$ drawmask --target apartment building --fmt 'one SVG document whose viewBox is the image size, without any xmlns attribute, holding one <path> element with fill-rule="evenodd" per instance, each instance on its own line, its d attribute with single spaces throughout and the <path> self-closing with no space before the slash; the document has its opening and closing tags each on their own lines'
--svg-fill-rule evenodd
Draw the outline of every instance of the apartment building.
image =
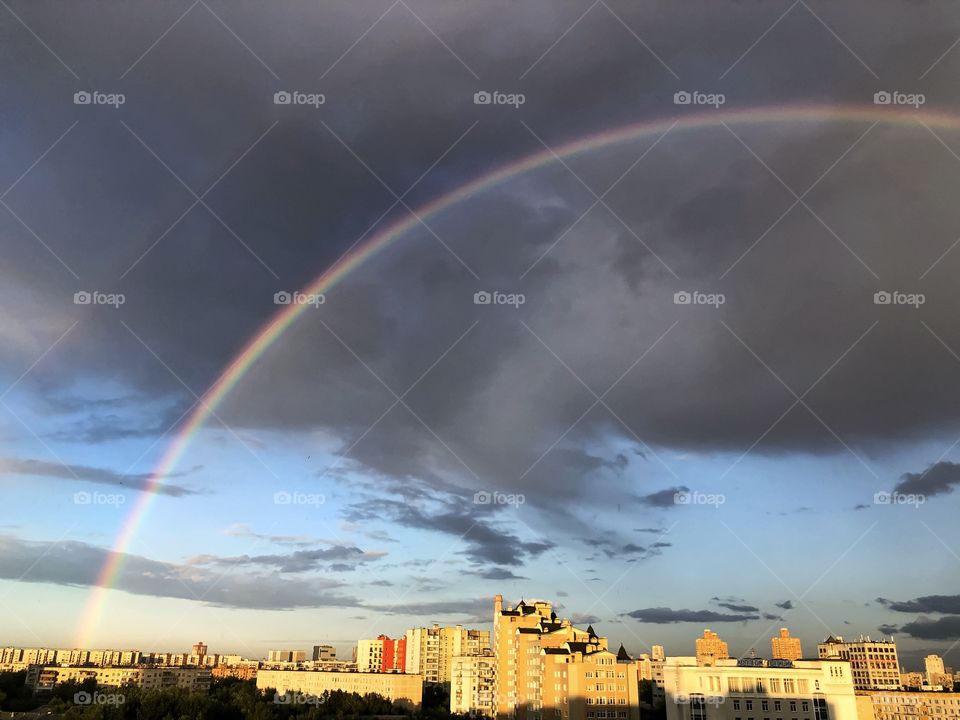
<svg viewBox="0 0 960 720">
<path fill-rule="evenodd" d="M 487 648 L 482 655 L 455 656 L 451 662 L 450 713 L 463 714 L 476 717 L 493 718 L 495 714 L 494 698 L 495 686 L 496 661 L 491 650 Z"/>
<path fill-rule="evenodd" d="M 396 702 L 410 709 L 419 708 L 422 702 L 423 676 L 413 674 L 387 673 L 336 672 L 303 670 L 260 670 L 257 675 L 257 688 L 262 691 L 271 690 L 282 696 L 293 693 L 315 698 L 322 696 L 324 692 L 341 691 L 363 695 L 374 693 Z"/>
<path fill-rule="evenodd" d="M 857 720 L 857 703 L 849 662 L 838 660 L 764 660 L 759 658 L 719 659 L 709 666 L 702 665 L 695 657 L 668 657 L 664 667 L 667 720 Z"/>
<path fill-rule="evenodd" d="M 190 690 L 209 690 L 212 675 L 210 670 L 205 668 L 123 667 L 78 667 L 48 666 L 40 669 L 33 684 L 34 689 L 41 692 L 52 689 L 55 685 L 72 681 L 80 683 L 88 679 L 94 679 L 99 687 L 120 687 L 132 685 L 144 689 L 159 689 L 171 687 L 178 687 Z"/>
<path fill-rule="evenodd" d="M 803 657 L 801 639 L 791 636 L 788 628 L 780 628 L 779 635 L 775 637 L 771 638 L 772 658 L 776 659 L 791 660 L 798 660 Z"/>
<path fill-rule="evenodd" d="M 841 659 L 849 661 L 853 676 L 854 687 L 858 690 L 896 690 L 901 687 L 900 670 L 896 647 L 894 640 L 872 640 L 868 637 L 861 636 L 858 640 L 847 642 L 840 636 L 831 636 L 818 645 L 818 657 L 822 659 Z"/>
<path fill-rule="evenodd" d="M 517 606 L 504 608 L 502 595 L 497 595 L 494 601 L 495 717 L 519 720 L 639 720 L 639 689 L 636 663 L 621 646 L 619 653 L 609 651 L 606 638 L 598 637 L 591 626 L 584 630 L 574 627 L 569 620 L 558 618 L 550 603 L 541 600 L 528 605 L 522 599 Z"/>
<path fill-rule="evenodd" d="M 449 683 L 451 679 L 451 659 L 460 656 L 477 655 L 490 646 L 490 632 L 485 630 L 467 629 L 460 625 L 452 626 L 441 626 L 434 624 L 431 628 L 424 627 L 412 628 L 407 631 L 405 637 L 405 654 L 404 667 L 406 672 L 424 675 L 425 682 L 434 683 Z"/>
<path fill-rule="evenodd" d="M 271 650 L 268 654 L 268 662 L 275 663 L 294 663 L 306 661 L 306 652 L 298 650 Z"/>
<path fill-rule="evenodd" d="M 380 635 L 374 640 L 359 640 L 356 651 L 356 664 L 359 672 L 406 672 L 406 637 L 398 639 L 393 639 L 385 635 Z"/>
<path fill-rule="evenodd" d="M 714 664 L 717 660 L 729 658 L 728 644 L 724 641 L 714 632 L 706 628 L 703 632 L 703 637 L 695 640 L 695 652 L 698 663 L 707 666 Z"/>
<path fill-rule="evenodd" d="M 960 693 L 939 692 L 858 691 L 856 696 L 858 720 L 949 720 L 960 718 Z"/>
</svg>

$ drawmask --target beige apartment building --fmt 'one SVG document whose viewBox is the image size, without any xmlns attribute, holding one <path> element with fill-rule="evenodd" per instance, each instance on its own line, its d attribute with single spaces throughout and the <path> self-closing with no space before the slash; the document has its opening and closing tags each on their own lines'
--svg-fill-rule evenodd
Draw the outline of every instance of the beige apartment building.
<svg viewBox="0 0 960 720">
<path fill-rule="evenodd" d="M 856 696 L 858 720 L 952 720 L 960 717 L 960 693 L 937 692 L 858 691 Z"/>
<path fill-rule="evenodd" d="M 295 670 L 259 670 L 257 677 L 257 688 L 261 691 L 271 689 L 282 695 L 293 693 L 313 698 L 321 697 L 324 692 L 340 691 L 362 695 L 374 693 L 401 704 L 410 709 L 418 708 L 422 702 L 423 676 L 415 674 L 342 672 Z"/>
<path fill-rule="evenodd" d="M 772 655 L 773 659 L 798 660 L 803 657 L 802 647 L 800 638 L 791 636 L 788 628 L 780 628 L 779 635 L 775 637 L 771 638 Z"/>
<path fill-rule="evenodd" d="M 901 688 L 900 669 L 896 647 L 893 639 L 873 641 L 868 637 L 861 636 L 857 641 L 845 642 L 841 636 L 831 636 L 818 645 L 818 657 L 822 659 L 841 659 L 849 661 L 852 671 L 854 686 L 857 690 L 897 690 Z"/>
<path fill-rule="evenodd" d="M 422 674 L 427 683 L 449 683 L 451 679 L 451 659 L 460 656 L 477 655 L 490 647 L 490 632 L 485 630 L 468 629 L 461 626 L 440 626 L 435 624 L 429 628 L 425 627 L 411 628 L 406 632 L 405 657 L 404 670 L 408 673 Z"/>
<path fill-rule="evenodd" d="M 495 694 L 496 718 L 522 720 L 639 720 L 639 691 L 636 662 L 621 647 L 618 653 L 609 651 L 606 638 L 598 637 L 591 626 L 584 630 L 574 627 L 569 620 L 558 618 L 550 603 L 539 601 L 529 604 L 522 601 L 515 607 L 504 607 L 502 595 L 496 595 L 494 603 L 494 651 L 496 659 Z"/>
<path fill-rule="evenodd" d="M 714 632 L 705 628 L 702 638 L 697 638 L 695 642 L 695 651 L 698 664 L 706 666 L 713 665 L 717 660 L 729 658 L 728 644 L 724 641 Z"/>
<path fill-rule="evenodd" d="M 55 685 L 70 681 L 81 682 L 93 678 L 100 687 L 119 687 L 132 685 L 144 689 L 158 689 L 172 687 L 178 687 L 190 690 L 208 690 L 211 682 L 211 670 L 204 668 L 121 667 L 77 667 L 49 666 L 40 669 L 33 684 L 34 690 L 43 691 L 52 689 Z"/>
<path fill-rule="evenodd" d="M 494 701 L 495 685 L 496 661 L 491 650 L 487 649 L 482 655 L 457 656 L 451 660 L 450 713 L 489 718 L 493 718 L 495 713 Z"/>
<path fill-rule="evenodd" d="M 709 666 L 702 665 L 696 657 L 669 657 L 664 668 L 667 720 L 857 720 L 857 704 L 849 662 L 838 660 L 765 660 L 757 658 L 733 659 L 719 659 Z"/>
</svg>

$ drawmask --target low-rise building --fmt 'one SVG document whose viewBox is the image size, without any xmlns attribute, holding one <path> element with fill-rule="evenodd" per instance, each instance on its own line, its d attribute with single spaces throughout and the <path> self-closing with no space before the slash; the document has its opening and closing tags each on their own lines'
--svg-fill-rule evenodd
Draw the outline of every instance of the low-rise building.
<svg viewBox="0 0 960 720">
<path fill-rule="evenodd" d="M 667 720 L 854 720 L 858 714 L 850 663 L 839 660 L 764 660 L 759 658 L 717 659 L 712 666 L 701 665 L 695 657 L 669 657 L 664 666 Z"/>
<path fill-rule="evenodd" d="M 386 673 L 337 672 L 300 670 L 259 670 L 257 677 L 257 688 L 261 691 L 272 690 L 281 695 L 292 693 L 300 694 L 311 697 L 320 697 L 325 692 L 341 691 L 362 695 L 377 694 L 411 709 L 420 707 L 422 700 L 423 676 L 414 674 Z"/>
<path fill-rule="evenodd" d="M 92 678 L 99 687 L 120 687 L 132 685 L 144 689 L 158 689 L 170 687 L 179 687 L 191 690 L 208 690 L 211 682 L 211 670 L 204 668 L 184 668 L 139 666 L 129 667 L 91 667 L 46 666 L 40 669 L 32 686 L 34 690 L 41 692 L 51 690 L 55 685 L 72 681 L 80 683 Z"/>
<path fill-rule="evenodd" d="M 856 696 L 858 720 L 946 720 L 960 718 L 960 693 L 944 692 L 878 691 L 858 691 Z"/>
</svg>

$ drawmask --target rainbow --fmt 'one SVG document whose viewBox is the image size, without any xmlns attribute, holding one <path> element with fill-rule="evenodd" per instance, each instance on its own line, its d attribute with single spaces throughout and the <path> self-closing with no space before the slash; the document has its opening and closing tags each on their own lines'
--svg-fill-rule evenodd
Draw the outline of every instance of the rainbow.
<svg viewBox="0 0 960 720">
<path fill-rule="evenodd" d="M 439 214 L 476 195 L 514 177 L 549 164 L 558 158 L 565 158 L 646 136 L 718 126 L 724 123 L 733 125 L 796 122 L 878 122 L 915 127 L 921 119 L 927 126 L 945 129 L 960 129 L 960 114 L 885 106 L 835 105 L 796 105 L 763 107 L 738 110 L 706 110 L 643 122 L 609 130 L 570 142 L 554 149 L 545 149 L 491 171 L 439 197 L 356 246 L 302 290 L 306 294 L 327 293 L 355 269 L 426 219 Z M 160 487 L 189 447 L 192 440 L 221 403 L 271 345 L 311 306 L 291 304 L 280 311 L 249 341 L 197 403 L 158 463 L 139 498 L 125 519 L 91 592 L 81 620 L 77 646 L 86 648 L 96 629 L 105 604 L 107 593 L 118 577 L 126 552 Z"/>
</svg>

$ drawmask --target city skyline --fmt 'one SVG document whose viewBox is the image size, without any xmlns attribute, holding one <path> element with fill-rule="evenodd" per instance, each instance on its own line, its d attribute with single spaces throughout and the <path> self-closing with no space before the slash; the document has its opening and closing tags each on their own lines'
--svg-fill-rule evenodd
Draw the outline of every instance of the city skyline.
<svg viewBox="0 0 960 720">
<path fill-rule="evenodd" d="M 957 326 L 960 208 L 952 195 L 960 177 L 959 10 L 947 3 L 855 2 L 721 0 L 693 11 L 684 4 L 569 0 L 456 4 L 419 0 L 234 5 L 226 0 L 135 1 L 93 14 L 88 3 L 11 0 L 0 7 L 3 67 L 0 194 L 0 637 L 15 646 L 187 647 L 197 639 L 250 657 L 297 642 L 338 646 L 435 623 L 491 629 L 491 597 L 542 598 L 637 654 L 657 643 L 682 656 L 708 627 L 739 653 L 767 654 L 779 628 L 788 626 L 807 654 L 827 636 L 892 636 L 910 668 L 932 653 L 960 667 L 960 526 L 955 522 L 960 476 L 960 330 Z"/>
</svg>

